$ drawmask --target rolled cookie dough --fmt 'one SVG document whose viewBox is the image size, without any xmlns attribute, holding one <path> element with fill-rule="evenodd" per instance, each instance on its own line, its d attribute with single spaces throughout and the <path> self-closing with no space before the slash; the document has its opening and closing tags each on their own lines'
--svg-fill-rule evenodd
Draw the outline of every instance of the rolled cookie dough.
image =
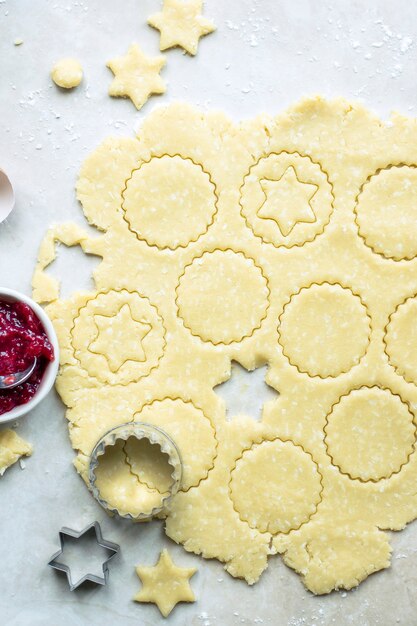
<svg viewBox="0 0 417 626">
<path fill-rule="evenodd" d="M 138 138 L 109 138 L 85 161 L 76 189 L 87 219 L 103 233 L 93 239 L 77 227 L 53 228 L 42 246 L 33 284 L 35 297 L 47 303 L 61 343 L 61 370 L 56 386 L 66 405 L 71 441 L 77 453 L 76 468 L 86 480 L 89 455 L 97 440 L 109 429 L 130 420 L 148 421 L 169 431 L 184 457 L 184 481 L 166 516 L 166 534 L 188 550 L 224 562 L 229 573 L 253 584 L 267 566 L 268 556 L 278 553 L 315 594 L 355 586 L 370 574 L 389 565 L 391 551 L 388 530 L 398 530 L 417 517 L 416 403 L 417 399 L 415 310 L 417 299 L 416 205 L 413 183 L 417 161 L 417 123 L 396 114 L 385 124 L 360 105 L 316 98 L 301 101 L 285 113 L 235 124 L 220 112 L 203 112 L 182 103 L 155 110 L 138 130 Z M 261 422 L 244 415 L 226 417 L 225 404 L 212 389 L 229 377 L 232 359 L 250 370 L 268 363 L 267 383 L 279 392 L 278 399 L 265 403 Z M 95 289 L 60 300 L 56 283 L 43 271 L 54 258 L 54 242 L 59 238 L 104 258 L 94 273 Z M 128 338 L 119 332 L 120 314 L 129 318 Z M 118 362 L 108 360 L 111 349 Z"/>
</svg>

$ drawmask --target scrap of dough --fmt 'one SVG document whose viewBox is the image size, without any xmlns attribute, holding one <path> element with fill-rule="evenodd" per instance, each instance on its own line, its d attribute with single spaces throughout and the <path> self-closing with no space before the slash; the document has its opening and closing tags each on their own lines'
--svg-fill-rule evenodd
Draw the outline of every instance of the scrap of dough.
<svg viewBox="0 0 417 626">
<path fill-rule="evenodd" d="M 196 55 L 199 41 L 202 36 L 206 35 L 214 31 L 215 27 L 212 22 L 201 15 L 203 4 L 203 0 L 164 0 L 162 11 L 153 15 L 148 18 L 148 24 L 160 31 L 160 50 L 162 51 L 177 46 L 181 47 L 191 55 Z"/>
<path fill-rule="evenodd" d="M 27 442 L 17 435 L 16 431 L 9 429 L 0 431 L 0 476 L 2 476 L 6 470 L 23 456 L 30 456 L 32 453 L 32 446 Z"/>
<path fill-rule="evenodd" d="M 69 89 L 76 87 L 81 83 L 83 76 L 83 72 L 82 67 L 79 61 L 73 58 L 64 58 L 57 62 L 53 67 L 51 71 L 51 76 L 56 85 L 62 88 Z"/>
<path fill-rule="evenodd" d="M 109 95 L 115 97 L 129 97 L 132 101 L 138 110 L 145 104 L 151 94 L 163 94 L 166 90 L 166 86 L 159 74 L 166 62 L 165 56 L 149 57 L 146 56 L 137 44 L 132 44 L 129 48 L 127 54 L 122 57 L 117 57 L 109 61 L 107 65 L 111 70 L 115 77 L 109 87 Z"/>
<path fill-rule="evenodd" d="M 124 423 L 144 420 L 166 430 L 177 444 L 184 461 L 184 482 L 166 510 L 166 535 L 189 551 L 221 561 L 230 574 L 254 584 L 277 552 L 315 594 L 355 586 L 373 572 L 390 566 L 390 530 L 400 530 L 417 516 L 417 461 L 415 432 L 417 399 L 415 314 L 417 287 L 417 262 L 413 239 L 400 251 L 395 220 L 401 221 L 401 232 L 415 232 L 413 168 L 416 164 L 417 123 L 397 114 L 386 124 L 360 105 L 312 97 L 273 117 L 263 115 L 236 125 L 221 112 L 204 112 L 181 102 L 154 110 L 138 131 L 138 138 L 108 138 L 84 163 L 76 189 L 89 223 L 103 232 L 92 240 L 78 227 L 67 227 L 62 238 L 104 257 L 94 273 L 95 289 L 59 299 L 56 285 L 42 281 L 46 265 L 53 260 L 56 227 L 47 235 L 34 278 L 35 295 L 52 303 L 46 308 L 56 327 L 61 348 L 61 370 L 56 385 L 65 404 L 77 471 L 86 479 L 90 452 L 105 432 Z M 249 370 L 268 363 L 267 383 L 280 392 L 276 400 L 264 403 L 261 422 L 244 415 L 226 417 L 225 404 L 212 389 L 228 378 L 232 359 Z M 135 329 L 118 344 L 118 354 L 129 357 L 115 374 L 103 354 L 92 353 L 87 347 L 97 339 L 93 315 L 115 316 L 126 302 L 135 318 L 153 326 L 137 351 L 138 362 L 130 360 L 138 334 Z M 314 188 L 285 209 L 288 217 L 281 231 L 276 220 L 258 216 L 265 197 L 261 180 L 279 181 L 285 172 L 294 170 L 298 181 L 318 188 L 308 200 L 315 222 L 304 201 Z M 103 482 L 131 504 L 130 488 L 137 485 L 144 468 L 124 461 Z M 175 172 L 195 172 L 189 197 L 183 178 L 175 188 Z M 152 186 L 152 202 L 142 203 L 145 182 Z M 371 201 L 376 221 L 368 222 L 363 208 Z M 397 190 L 398 194 L 385 197 L 380 189 Z M 163 233 L 158 233 L 157 220 L 163 220 Z M 273 472 L 272 462 L 280 466 L 280 473 Z M 298 183 L 291 174 L 288 187 Z M 360 455 L 351 450 L 352 439 Z"/>
<path fill-rule="evenodd" d="M 182 568 L 175 565 L 166 549 L 161 552 L 157 565 L 152 567 L 136 566 L 136 572 L 143 585 L 140 591 L 133 598 L 136 602 L 155 603 L 163 616 L 167 617 L 175 606 L 180 602 L 195 602 L 195 596 L 190 586 L 189 581 L 192 576 L 197 572 L 197 568 Z"/>
</svg>

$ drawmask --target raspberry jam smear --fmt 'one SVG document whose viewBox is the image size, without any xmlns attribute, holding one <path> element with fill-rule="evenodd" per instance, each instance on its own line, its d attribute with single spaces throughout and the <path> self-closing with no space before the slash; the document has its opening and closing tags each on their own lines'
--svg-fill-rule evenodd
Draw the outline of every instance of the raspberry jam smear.
<svg viewBox="0 0 417 626">
<path fill-rule="evenodd" d="M 19 405 L 27 403 L 35 394 L 41 382 L 48 363 L 54 359 L 54 351 L 41 322 L 30 307 L 22 302 L 12 302 L 0 300 L 0 375 L 7 375 L 25 370 L 32 364 L 35 357 L 37 358 L 37 363 L 33 373 L 27 381 L 9 390 L 0 390 L 0 416 Z"/>
</svg>

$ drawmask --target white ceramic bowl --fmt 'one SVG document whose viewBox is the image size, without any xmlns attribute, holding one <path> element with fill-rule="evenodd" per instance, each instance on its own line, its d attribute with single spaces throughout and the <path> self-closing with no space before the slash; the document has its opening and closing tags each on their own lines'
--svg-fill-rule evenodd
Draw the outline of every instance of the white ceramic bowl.
<svg viewBox="0 0 417 626">
<path fill-rule="evenodd" d="M 14 207 L 15 201 L 14 190 L 11 182 L 6 173 L 0 167 L 0 222 L 6 219 L 11 212 Z"/>
<path fill-rule="evenodd" d="M 44 399 L 54 384 L 58 372 L 59 362 L 59 347 L 57 337 L 54 329 L 52 323 L 44 311 L 37 303 L 27 296 L 15 290 L 0 287 L 0 300 L 7 301 L 20 301 L 26 303 L 31 308 L 42 323 L 47 336 L 53 347 L 54 351 L 54 360 L 48 363 L 39 386 L 34 396 L 25 404 L 14 407 L 12 410 L 0 415 L 0 424 L 2 424 L 19 418 L 29 412 Z"/>
</svg>

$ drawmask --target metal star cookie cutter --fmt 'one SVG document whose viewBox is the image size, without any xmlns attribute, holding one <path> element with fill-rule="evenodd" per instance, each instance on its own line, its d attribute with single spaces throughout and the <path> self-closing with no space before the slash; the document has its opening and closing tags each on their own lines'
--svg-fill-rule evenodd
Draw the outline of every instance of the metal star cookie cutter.
<svg viewBox="0 0 417 626">
<path fill-rule="evenodd" d="M 124 518 L 135 521 L 148 520 L 164 510 L 180 488 L 183 470 L 183 465 L 180 453 L 176 444 L 166 432 L 158 427 L 144 422 L 129 422 L 109 430 L 96 444 L 91 454 L 88 474 L 90 489 L 93 495 L 103 508 Z M 158 445 L 162 453 L 167 455 L 169 464 L 172 468 L 171 476 L 173 480 L 166 495 L 161 497 L 161 502 L 149 512 L 135 514 L 122 512 L 102 498 L 96 483 L 96 472 L 99 462 L 99 456 L 103 455 L 107 447 L 115 445 L 116 441 L 121 439 L 126 441 L 131 437 L 148 440 L 153 444 Z"/>
<path fill-rule="evenodd" d="M 76 531 L 67 527 L 62 527 L 59 532 L 60 544 L 60 548 L 51 558 L 48 565 L 54 569 L 65 572 L 68 580 L 70 591 L 72 591 L 88 580 L 98 585 L 106 585 L 109 575 L 108 563 L 120 550 L 120 546 L 115 543 L 104 539 L 101 530 L 99 522 L 95 521 L 80 531 Z M 72 581 L 71 572 L 71 568 L 67 565 L 58 561 L 58 558 L 64 553 L 65 536 L 69 536 L 78 539 L 87 532 L 94 527 L 97 544 L 105 549 L 109 552 L 109 556 L 105 559 L 102 566 L 103 570 L 103 576 L 88 573 L 75 582 Z"/>
</svg>

